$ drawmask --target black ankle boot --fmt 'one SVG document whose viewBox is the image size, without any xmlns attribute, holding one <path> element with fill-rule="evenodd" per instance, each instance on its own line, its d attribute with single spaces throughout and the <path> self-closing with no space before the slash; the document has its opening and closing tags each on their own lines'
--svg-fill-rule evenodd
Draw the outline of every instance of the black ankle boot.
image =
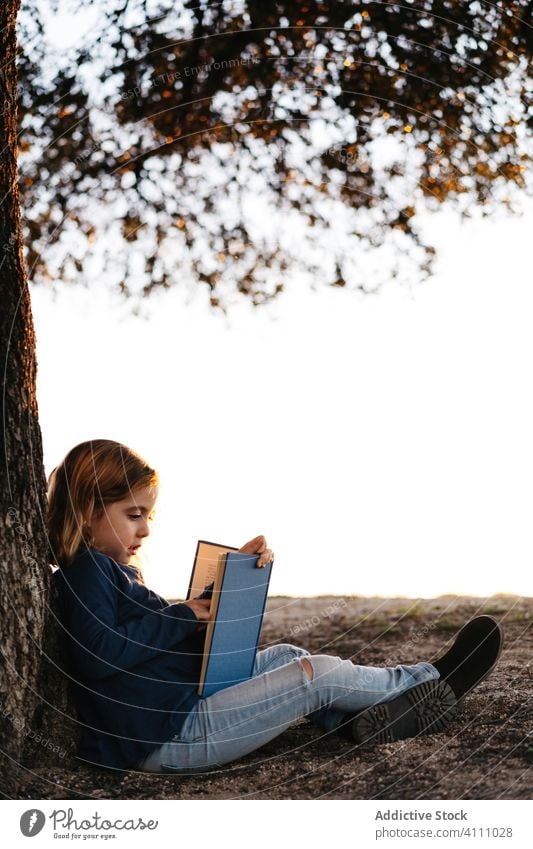
<svg viewBox="0 0 533 849">
<path fill-rule="evenodd" d="M 459 631 L 450 649 L 443 655 L 430 661 L 440 673 L 440 680 L 449 684 L 458 700 L 462 698 L 490 674 L 500 655 L 503 644 L 503 633 L 501 627 L 493 617 L 486 615 L 482 615 L 471 620 Z"/>
<path fill-rule="evenodd" d="M 387 743 L 402 739 L 444 731 L 453 719 L 456 712 L 456 698 L 451 688 L 446 683 L 439 680 L 431 680 L 415 686 L 406 691 L 401 695 L 387 702 L 381 702 L 346 718 L 338 729 L 339 736 L 359 744 Z"/>
</svg>

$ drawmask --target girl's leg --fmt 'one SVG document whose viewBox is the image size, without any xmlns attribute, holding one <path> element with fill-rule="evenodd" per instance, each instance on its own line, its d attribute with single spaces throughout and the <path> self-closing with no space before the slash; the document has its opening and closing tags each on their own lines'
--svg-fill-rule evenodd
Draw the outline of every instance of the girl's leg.
<svg viewBox="0 0 533 849">
<path fill-rule="evenodd" d="M 255 676 L 240 684 L 224 689 L 201 701 L 188 715 L 180 732 L 170 741 L 157 748 L 142 764 L 141 769 L 156 772 L 194 772 L 220 766 L 248 754 L 273 739 L 301 718 L 332 706 L 340 712 L 353 713 L 382 701 L 388 701 L 422 682 L 440 678 L 437 670 L 431 663 L 381 668 L 357 666 L 348 660 L 326 655 L 302 655 L 289 662 Z"/>
<path fill-rule="evenodd" d="M 259 675 L 290 662 L 299 657 L 305 657 L 310 656 L 310 652 L 303 648 L 290 644 L 283 643 L 270 646 L 257 652 L 252 677 Z"/>
<path fill-rule="evenodd" d="M 306 649 L 289 644 L 277 644 L 257 652 L 252 677 L 271 670 L 294 660 L 299 657 L 311 657 L 310 652 Z M 327 732 L 331 731 L 338 727 L 345 718 L 345 712 L 329 706 L 315 711 L 306 716 L 312 723 Z"/>
</svg>

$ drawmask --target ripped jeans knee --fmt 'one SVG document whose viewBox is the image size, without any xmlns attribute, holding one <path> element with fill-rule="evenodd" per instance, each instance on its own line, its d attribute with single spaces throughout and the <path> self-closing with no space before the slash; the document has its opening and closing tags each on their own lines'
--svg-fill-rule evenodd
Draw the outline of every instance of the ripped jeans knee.
<svg viewBox="0 0 533 849">
<path fill-rule="evenodd" d="M 254 665 L 253 676 L 261 674 L 298 659 L 302 657 L 307 657 L 311 654 L 305 649 L 288 643 L 283 643 L 270 646 L 257 652 L 255 664 Z"/>
<path fill-rule="evenodd" d="M 297 661 L 304 673 L 307 683 L 314 681 L 319 682 L 322 677 L 327 675 L 334 670 L 338 669 L 339 665 L 345 663 L 351 663 L 351 661 L 343 661 L 340 657 L 325 655 L 308 655 L 304 657 L 298 657 Z"/>
</svg>

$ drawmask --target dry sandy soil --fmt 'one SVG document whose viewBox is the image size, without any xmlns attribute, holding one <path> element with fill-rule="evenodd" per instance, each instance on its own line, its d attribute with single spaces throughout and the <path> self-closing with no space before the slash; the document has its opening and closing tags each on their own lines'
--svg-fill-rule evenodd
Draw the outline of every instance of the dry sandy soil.
<svg viewBox="0 0 533 849">
<path fill-rule="evenodd" d="M 70 757 L 25 771 L 18 797 L 37 799 L 497 799 L 531 799 L 533 795 L 533 677 L 531 673 L 533 599 L 502 596 L 480 599 L 447 596 L 431 600 L 332 598 L 295 599 L 278 597 L 270 599 L 262 637 L 263 646 L 279 642 L 289 642 L 306 647 L 314 653 L 327 653 L 352 658 L 357 664 L 390 665 L 430 659 L 446 645 L 466 620 L 480 613 L 491 613 L 504 625 L 505 644 L 501 659 L 493 674 L 468 697 L 461 715 L 446 732 L 362 750 L 332 734 L 324 736 L 305 719 L 255 753 L 218 771 L 192 776 L 159 776 L 131 772 L 117 773 L 89 768 Z"/>
</svg>

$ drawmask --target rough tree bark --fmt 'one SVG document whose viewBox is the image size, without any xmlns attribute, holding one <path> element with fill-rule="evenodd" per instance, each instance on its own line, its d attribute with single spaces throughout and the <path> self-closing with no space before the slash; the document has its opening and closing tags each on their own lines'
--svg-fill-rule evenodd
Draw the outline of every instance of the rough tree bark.
<svg viewBox="0 0 533 849">
<path fill-rule="evenodd" d="M 1 289 L 0 340 L 2 395 L 1 424 L 0 590 L 0 797 L 16 798 L 18 781 L 23 771 L 35 763 L 36 749 L 46 762 L 53 750 L 49 743 L 44 743 L 43 721 L 48 718 L 44 707 L 50 699 L 51 670 L 56 670 L 54 637 L 49 605 L 51 569 L 48 564 L 45 526 L 46 484 L 36 393 L 36 346 L 27 279 L 23 259 L 17 171 L 17 120 L 16 21 L 20 0 L 3 0 L 0 10 L 0 285 Z M 57 673 L 54 685 L 58 689 L 55 704 L 64 701 L 65 685 Z M 43 663 L 46 654 L 51 662 Z"/>
</svg>

